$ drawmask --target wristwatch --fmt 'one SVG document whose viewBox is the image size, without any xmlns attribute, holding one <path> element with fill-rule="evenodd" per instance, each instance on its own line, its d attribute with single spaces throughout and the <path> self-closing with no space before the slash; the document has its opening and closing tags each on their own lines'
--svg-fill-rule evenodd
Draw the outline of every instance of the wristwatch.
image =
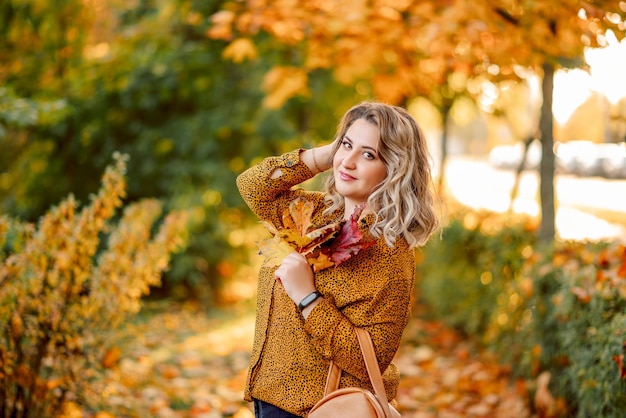
<svg viewBox="0 0 626 418">
<path fill-rule="evenodd" d="M 299 310 L 301 311 L 303 310 L 312 303 L 320 297 L 323 295 L 317 291 L 314 291 L 303 298 L 298 305 Z"/>
</svg>

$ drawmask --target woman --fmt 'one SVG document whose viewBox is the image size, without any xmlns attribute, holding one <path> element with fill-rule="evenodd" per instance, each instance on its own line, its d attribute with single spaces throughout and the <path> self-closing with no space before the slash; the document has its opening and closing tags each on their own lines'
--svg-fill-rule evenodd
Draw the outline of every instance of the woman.
<svg viewBox="0 0 626 418">
<path fill-rule="evenodd" d="M 293 200 L 302 196 L 315 204 L 311 222 L 320 227 L 342 219 L 348 220 L 358 206 L 365 204 L 358 225 L 365 239 L 376 242 L 342 264 L 314 273 L 304 256 L 296 252 L 287 256 L 278 268 L 261 267 L 259 275 L 255 337 L 244 399 L 254 401 L 255 417 L 306 417 L 309 410 L 323 395 L 330 359 L 334 360 L 342 370 L 341 387 L 358 386 L 371 389 L 354 328 L 363 327 L 371 334 L 389 400 L 394 401 L 399 381 L 399 371 L 391 362 L 399 346 L 403 330 L 409 321 L 415 264 L 413 248 L 424 244 L 437 227 L 427 144 L 415 120 L 402 108 L 374 102 L 364 102 L 349 110 L 340 122 L 335 140 L 330 144 L 308 150 L 299 149 L 277 157 L 270 157 L 241 174 L 237 180 L 240 193 L 252 211 L 262 220 L 281 228 L 283 212 Z M 330 168 L 333 172 L 328 178 L 325 193 L 308 191 L 293 187 Z"/>
</svg>

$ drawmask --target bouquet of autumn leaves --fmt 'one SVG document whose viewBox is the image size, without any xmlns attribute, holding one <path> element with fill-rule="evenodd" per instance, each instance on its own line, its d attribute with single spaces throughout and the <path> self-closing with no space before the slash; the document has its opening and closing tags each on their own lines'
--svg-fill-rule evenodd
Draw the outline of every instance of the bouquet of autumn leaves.
<svg viewBox="0 0 626 418">
<path fill-rule="evenodd" d="M 347 260 L 360 251 L 373 245 L 375 241 L 363 242 L 363 235 L 358 226 L 358 221 L 364 206 L 358 206 L 348 220 L 337 221 L 316 229 L 311 223 L 311 219 L 315 205 L 303 197 L 298 197 L 291 202 L 282 215 L 283 227 L 278 229 L 273 225 L 267 222 L 262 222 L 271 233 L 273 237 L 262 240 L 259 244 L 260 249 L 259 254 L 266 256 L 264 266 L 271 267 L 279 266 L 287 255 L 295 251 L 303 255 L 312 267 L 314 272 L 338 265 Z"/>
</svg>

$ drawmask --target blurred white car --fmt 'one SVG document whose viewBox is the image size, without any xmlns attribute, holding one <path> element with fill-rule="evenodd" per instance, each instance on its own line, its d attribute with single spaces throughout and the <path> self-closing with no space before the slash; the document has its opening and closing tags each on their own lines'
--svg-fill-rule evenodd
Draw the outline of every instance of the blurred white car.
<svg viewBox="0 0 626 418">
<path fill-rule="evenodd" d="M 581 140 L 564 142 L 557 142 L 554 147 L 556 172 L 581 176 L 600 176 L 608 178 L 626 179 L 626 143 L 597 143 Z M 495 146 L 489 154 L 488 160 L 492 166 L 503 169 L 518 169 L 523 155 L 524 144 L 519 143 L 512 145 Z M 528 150 L 524 167 L 526 169 L 535 169 L 539 166 L 541 159 L 541 143 L 537 140 L 533 140 Z"/>
<path fill-rule="evenodd" d="M 489 154 L 488 158 L 491 165 L 498 168 L 507 169 L 517 169 L 520 165 L 524 150 L 524 143 L 517 143 L 512 145 L 502 145 L 494 147 Z M 526 157 L 524 168 L 527 169 L 535 169 L 538 167 L 541 160 L 541 143 L 537 140 L 533 140 L 530 145 Z"/>
<path fill-rule="evenodd" d="M 626 178 L 626 144 L 604 143 L 596 143 L 589 141 L 572 141 L 564 143 L 556 143 L 555 148 L 556 162 L 558 170 L 560 171 L 581 176 L 600 176 L 610 178 Z"/>
<path fill-rule="evenodd" d="M 621 143 L 619 144 L 605 144 L 603 156 L 600 156 L 603 174 L 607 178 L 626 178 L 626 143 Z"/>
</svg>

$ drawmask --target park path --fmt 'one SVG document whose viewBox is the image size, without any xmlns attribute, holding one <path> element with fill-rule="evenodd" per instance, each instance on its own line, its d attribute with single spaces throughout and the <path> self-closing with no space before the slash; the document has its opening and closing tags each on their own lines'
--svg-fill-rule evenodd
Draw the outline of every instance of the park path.
<svg viewBox="0 0 626 418">
<path fill-rule="evenodd" d="M 248 312 L 232 312 L 207 315 L 191 304 L 179 307 L 159 308 L 141 316 L 142 320 L 126 327 L 121 335 L 122 342 L 111 349 L 105 359 L 106 377 L 94 395 L 99 400 L 100 412 L 92 416 L 96 418 L 127 417 L 189 418 L 253 418 L 249 405 L 241 399 L 253 332 L 253 315 Z M 500 365 L 487 354 L 477 351 L 472 343 L 438 322 L 420 319 L 419 312 L 407 328 L 403 342 L 395 361 L 403 373 L 398 398 L 403 418 L 495 417 L 510 418 L 531 418 L 524 385 L 513 380 L 507 367 Z"/>
</svg>

